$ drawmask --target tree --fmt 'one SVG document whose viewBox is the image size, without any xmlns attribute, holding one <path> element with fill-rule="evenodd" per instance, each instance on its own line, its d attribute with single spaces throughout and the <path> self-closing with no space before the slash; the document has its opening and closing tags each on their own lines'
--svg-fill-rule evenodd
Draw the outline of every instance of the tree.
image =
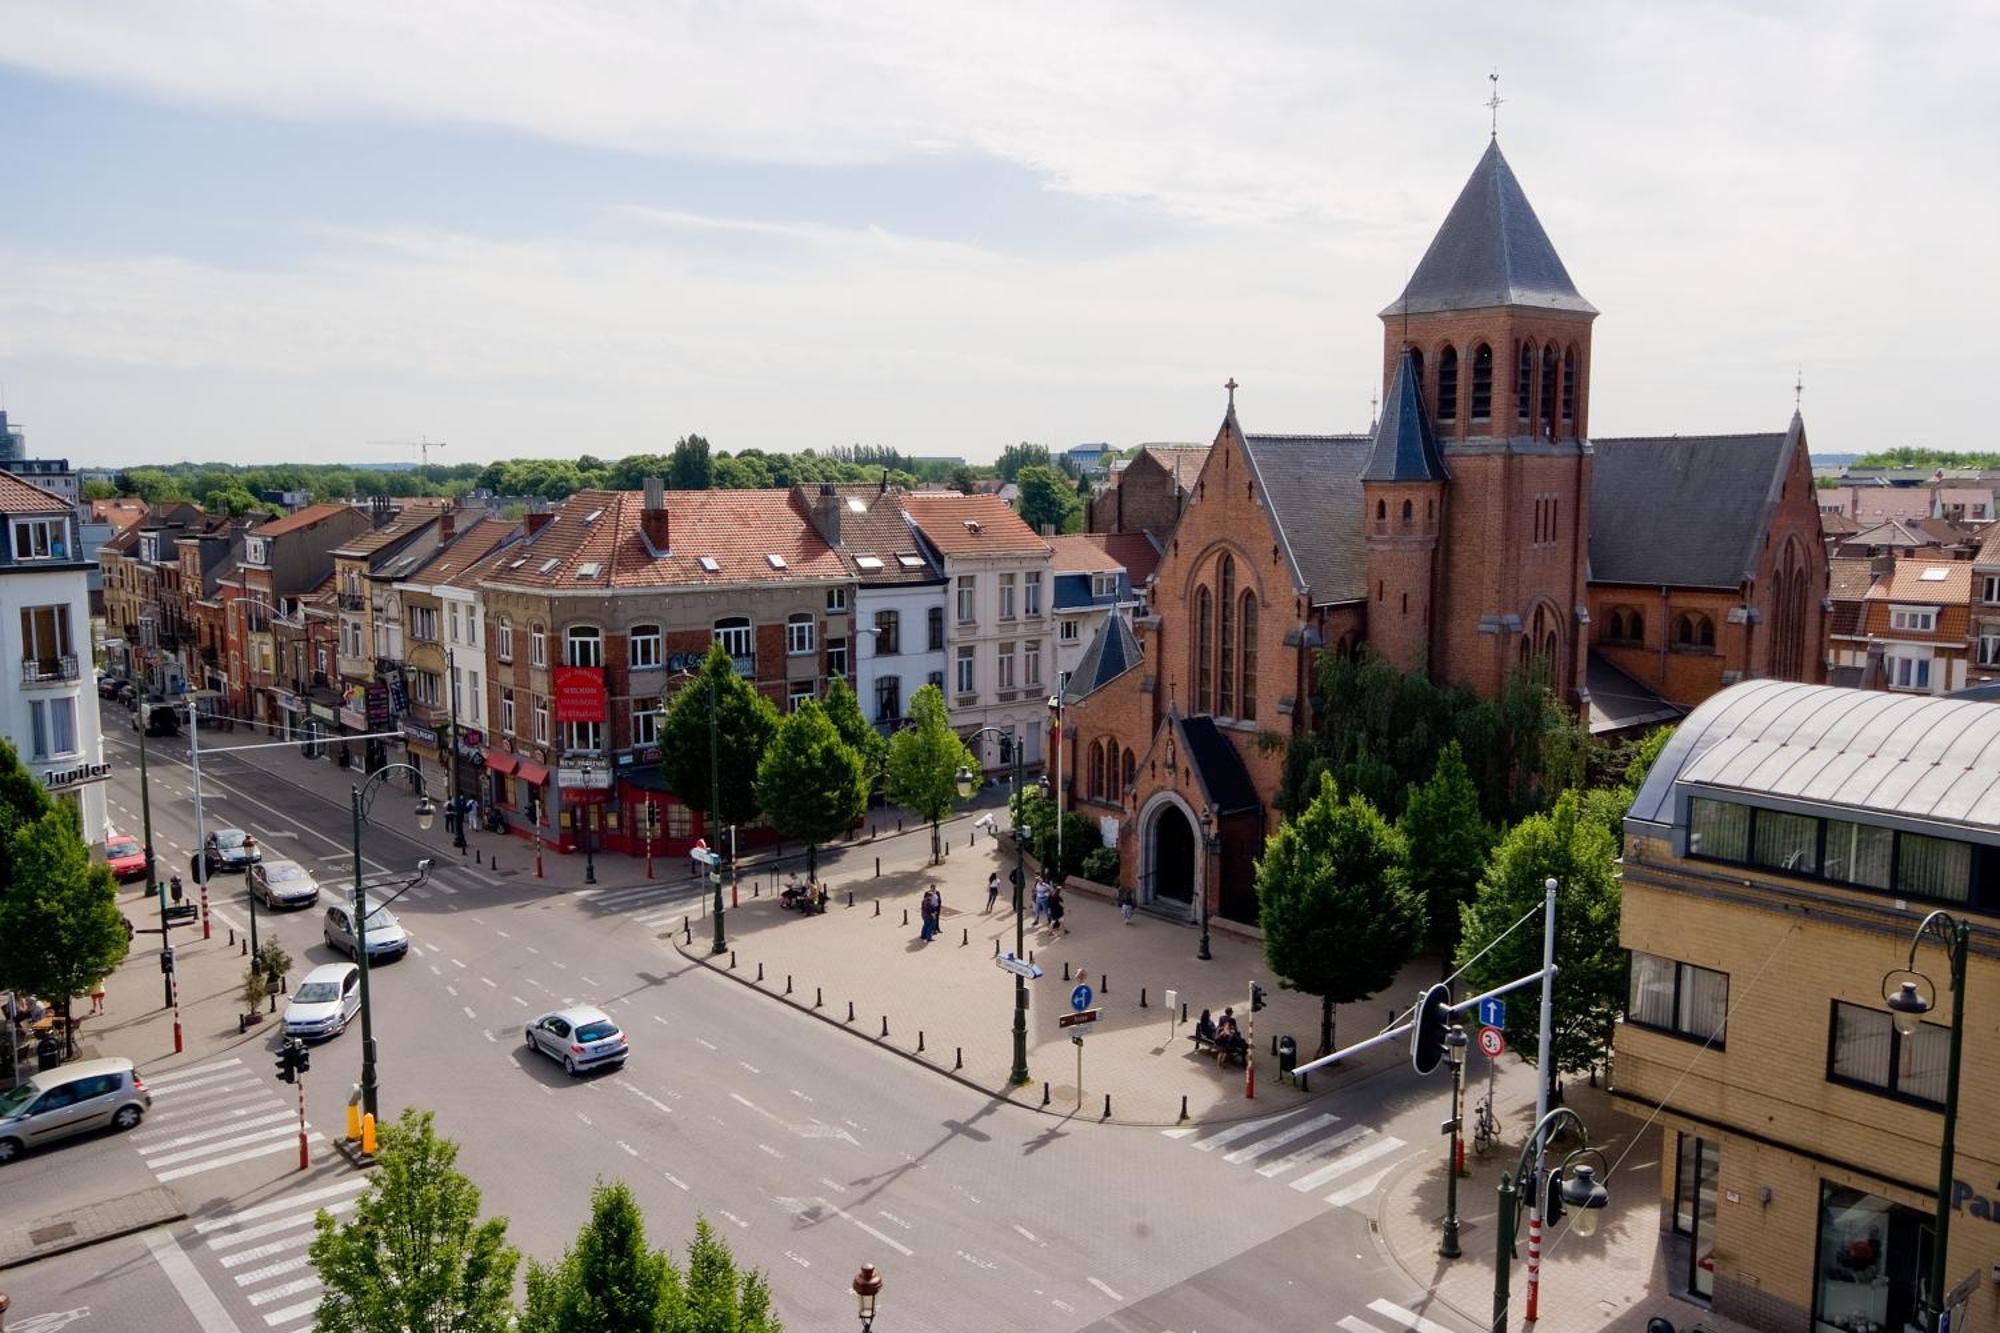
<svg viewBox="0 0 2000 1333">
<path fill-rule="evenodd" d="M 1004 482 L 1017 482 L 1019 473 L 1025 468 L 1032 466 L 1051 466 L 1052 460 L 1049 449 L 1043 445 L 1024 442 L 1005 447 L 996 465 L 997 476 Z"/>
<path fill-rule="evenodd" d="M 890 738 L 886 770 L 889 799 L 932 825 L 932 864 L 941 860 L 938 822 L 953 810 L 957 798 L 956 775 L 961 766 L 978 775 L 981 765 L 951 728 L 941 688 L 927 683 L 912 695 L 909 706 L 910 725 L 898 731 Z"/>
<path fill-rule="evenodd" d="M 1556 1072 L 1576 1073 L 1592 1067 L 1608 1044 L 1614 1020 L 1624 1000 L 1624 955 L 1619 942 L 1619 886 L 1613 869 L 1617 843 L 1602 823 L 1585 817 L 1581 796 L 1573 791 L 1563 793 L 1549 812 L 1528 817 L 1508 832 L 1496 848 L 1476 897 L 1463 909 L 1463 930 L 1458 955 L 1471 994 L 1539 970 L 1543 933 L 1535 923 L 1506 934 L 1524 915 L 1540 916 L 1546 879 L 1557 880 L 1556 976 L 1553 995 L 1552 1070 L 1542 1071 L 1552 1084 Z M 1537 1004 L 1510 1005 L 1506 1031 L 1511 1045 L 1533 1061 L 1540 1031 Z"/>
<path fill-rule="evenodd" d="M 705 1219 L 697 1219 L 695 1236 L 688 1249 L 685 1280 L 686 1300 L 680 1321 L 670 1326 L 677 1333 L 782 1333 L 782 1325 L 772 1311 L 768 1285 L 760 1271 L 740 1272 L 726 1243 L 719 1239 Z"/>
<path fill-rule="evenodd" d="M 46 788 L 20 762 L 16 748 L 4 737 L 0 737 L 0 895 L 4 895 L 14 881 L 11 856 L 7 846 L 13 832 L 24 824 L 32 822 L 49 812 L 53 804 Z"/>
<path fill-rule="evenodd" d="M 1410 788 L 1398 828 L 1407 843 L 1410 885 L 1426 905 L 1429 947 L 1440 953 L 1448 968 L 1458 942 L 1461 925 L 1460 907 L 1473 896 L 1484 870 L 1493 835 L 1480 813 L 1478 793 L 1468 773 L 1458 741 L 1447 743 L 1429 780 Z"/>
<path fill-rule="evenodd" d="M 16 825 L 5 837 L 12 875 L 0 895 L 0 988 L 55 998 L 66 1021 L 73 997 L 86 994 L 124 960 L 130 946 L 124 919 L 116 903 L 116 883 L 107 867 L 92 863 L 72 807 L 58 805 Z M 65 1022 L 70 1054 L 74 1055 L 74 1030 Z"/>
<path fill-rule="evenodd" d="M 860 754 L 863 760 L 868 788 L 871 792 L 882 777 L 888 753 L 888 739 L 866 720 L 855 692 L 844 677 L 835 675 L 830 682 L 823 705 L 826 716 L 844 740 Z"/>
<path fill-rule="evenodd" d="M 316 1333 L 396 1333 L 416 1329 L 453 1333 L 503 1333 L 513 1325 L 512 1284 L 520 1254 L 505 1240 L 506 1219 L 477 1220 L 481 1196 L 476 1184 L 455 1169 L 458 1145 L 435 1134 L 432 1113 L 405 1107 L 397 1121 L 382 1127 L 375 1167 L 349 1221 L 342 1225 L 323 1209 L 318 1213 L 308 1254 L 324 1286 L 314 1325 Z"/>
<path fill-rule="evenodd" d="M 865 759 L 843 739 L 817 700 L 807 699 L 781 720 L 758 765 L 755 782 L 756 799 L 780 835 L 806 842 L 808 878 L 817 879 L 817 845 L 851 829 L 866 805 L 868 782 Z"/>
<path fill-rule="evenodd" d="M 686 682 L 670 700 L 660 734 L 663 775 L 682 804 L 710 813 L 719 825 L 746 824 L 759 813 L 755 786 L 758 764 L 778 725 L 776 709 L 736 672 L 730 655 L 716 642 L 693 679 Z M 714 708 L 715 768 L 719 776 L 720 807 L 712 810 L 710 699 Z"/>
<path fill-rule="evenodd" d="M 1061 883 L 1071 874 L 1082 873 L 1083 864 L 1089 855 L 1103 846 L 1100 826 L 1092 816 L 1073 810 L 1060 814 L 1061 837 L 1057 837 L 1058 813 L 1054 800 L 1037 788 L 1032 786 L 1023 792 L 1015 813 L 1015 824 L 1023 831 L 1025 850 L 1037 859 L 1054 882 Z"/>
<path fill-rule="evenodd" d="M 1414 953 L 1425 931 L 1424 903 L 1410 883 L 1403 837 L 1373 805 L 1359 795 L 1341 799 L 1331 775 L 1322 775 L 1319 792 L 1301 815 L 1285 823 L 1268 843 L 1256 870 L 1256 887 L 1267 962 L 1289 984 L 1322 999 L 1320 1055 L 1334 1049 L 1335 1005 L 1365 1000 L 1389 986 Z"/>
<path fill-rule="evenodd" d="M 117 488 L 108 478 L 92 478 L 83 482 L 81 492 L 83 500 L 103 500 L 117 498 L 119 494 Z"/>
<path fill-rule="evenodd" d="M 592 1194 L 591 1215 L 574 1244 L 554 1265 L 546 1267 L 530 1261 L 526 1277 L 526 1304 L 519 1327 L 522 1333 L 670 1333 L 681 1324 L 670 1322 L 685 1303 L 680 1276 L 665 1254 L 647 1248 L 642 1216 L 630 1188 L 623 1183 L 599 1184 Z"/>
<path fill-rule="evenodd" d="M 687 435 L 677 441 L 669 457 L 667 482 L 672 489 L 686 491 L 711 489 L 714 479 L 714 471 L 709 442 L 701 435 Z"/>
<path fill-rule="evenodd" d="M 1021 518 L 1039 534 L 1046 525 L 1058 533 L 1081 529 L 1082 504 L 1067 478 L 1057 468 L 1037 465 L 1022 468 L 1016 479 L 1020 492 L 1018 504 Z"/>
</svg>

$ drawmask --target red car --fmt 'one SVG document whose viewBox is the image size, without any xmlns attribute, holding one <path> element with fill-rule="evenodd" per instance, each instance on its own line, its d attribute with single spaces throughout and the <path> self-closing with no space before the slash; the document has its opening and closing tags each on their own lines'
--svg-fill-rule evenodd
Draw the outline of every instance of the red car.
<svg viewBox="0 0 2000 1333">
<path fill-rule="evenodd" d="M 146 870 L 146 862 L 143 849 L 138 840 L 128 835 L 110 833 L 106 842 L 106 863 L 120 883 L 144 877 Z"/>
</svg>

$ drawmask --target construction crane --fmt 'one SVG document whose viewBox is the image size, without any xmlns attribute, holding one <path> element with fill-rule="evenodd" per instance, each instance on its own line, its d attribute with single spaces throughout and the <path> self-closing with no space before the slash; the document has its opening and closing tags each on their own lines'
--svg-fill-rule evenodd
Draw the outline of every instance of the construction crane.
<svg viewBox="0 0 2000 1333">
<path fill-rule="evenodd" d="M 428 467 L 428 451 L 433 448 L 441 449 L 447 447 L 446 441 L 431 442 L 425 436 L 416 441 L 400 440 L 378 440 L 367 442 L 372 446 L 414 448 L 420 450 L 420 466 Z"/>
</svg>

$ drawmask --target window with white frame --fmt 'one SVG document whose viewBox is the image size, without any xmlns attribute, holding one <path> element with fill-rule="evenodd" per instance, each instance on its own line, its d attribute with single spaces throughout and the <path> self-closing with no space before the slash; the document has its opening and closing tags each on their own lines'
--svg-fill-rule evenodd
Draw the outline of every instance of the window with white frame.
<svg viewBox="0 0 2000 1333">
<path fill-rule="evenodd" d="M 545 700 L 536 699 L 533 709 L 533 739 L 538 743 L 547 744 L 549 737 L 549 710 Z"/>
<path fill-rule="evenodd" d="M 1936 626 L 1936 609 L 1928 607 L 1899 607 L 1892 607 L 1891 620 L 1892 629 L 1925 632 L 1934 631 Z"/>
<path fill-rule="evenodd" d="M 1094 598 L 1116 597 L 1118 590 L 1119 579 L 1116 573 L 1100 573 L 1092 574 L 1092 594 Z"/>
<path fill-rule="evenodd" d="M 541 622 L 532 622 L 530 629 L 530 654 L 531 666 L 544 668 L 547 664 L 547 638 L 545 628 Z"/>
<path fill-rule="evenodd" d="M 1012 643 L 1004 643 L 999 646 L 997 654 L 996 689 L 1003 690 L 1012 690 L 1016 688 L 1016 645 Z"/>
<path fill-rule="evenodd" d="M 1932 659 L 1926 658 L 1899 656 L 1889 658 L 1887 663 L 1891 688 L 1911 690 L 1930 690 Z"/>
<path fill-rule="evenodd" d="M 509 688 L 503 688 L 500 692 L 500 720 L 502 733 L 512 737 L 516 732 L 516 703 L 514 691 Z"/>
<path fill-rule="evenodd" d="M 1023 575 L 1024 587 L 1024 600 L 1023 614 L 1028 618 L 1039 618 L 1043 613 L 1042 590 L 1042 573 L 1038 571 L 1028 571 Z"/>
<path fill-rule="evenodd" d="M 897 656 L 900 652 L 900 612 L 893 609 L 877 610 L 874 617 L 873 656 L 880 657 Z"/>
<path fill-rule="evenodd" d="M 440 675 L 426 671 L 414 670 L 409 672 L 408 681 L 410 697 L 414 702 L 428 706 L 436 706 L 440 700 Z"/>
<path fill-rule="evenodd" d="M 409 616 L 409 631 L 411 639 L 422 641 L 435 641 L 438 636 L 437 612 L 435 608 L 424 606 L 411 606 Z"/>
<path fill-rule="evenodd" d="M 844 614 L 848 608 L 848 589 L 843 585 L 828 588 L 826 599 L 826 610 L 828 614 Z"/>
<path fill-rule="evenodd" d="M 1081 621 L 1075 618 L 1064 618 L 1059 623 L 1059 637 L 1061 642 L 1068 643 L 1074 643 L 1080 641 L 1081 633 Z"/>
<path fill-rule="evenodd" d="M 478 672 L 475 670 L 468 673 L 469 691 L 464 697 L 469 700 L 472 718 L 475 724 L 483 724 L 484 713 L 483 706 L 484 697 L 480 691 L 480 677 Z"/>
<path fill-rule="evenodd" d="M 13 525 L 13 556 L 16 561 L 59 559 L 65 555 L 66 522 L 59 518 L 41 519 L 16 519 Z"/>
<path fill-rule="evenodd" d="M 976 649 L 974 645 L 963 645 L 957 650 L 956 663 L 956 693 L 960 696 L 970 696 L 976 692 Z"/>
<path fill-rule="evenodd" d="M 632 669 L 649 669 L 661 666 L 663 659 L 663 639 L 660 626 L 653 624 L 641 624 L 633 627 L 630 634 L 629 649 L 629 661 Z"/>
<path fill-rule="evenodd" d="M 733 617 L 718 620 L 714 623 L 713 632 L 715 642 L 721 645 L 726 653 L 733 658 L 741 659 L 752 656 L 754 648 L 753 632 L 750 621 L 744 617 Z"/>
<path fill-rule="evenodd" d="M 632 744 L 636 746 L 647 746 L 657 743 L 660 711 L 657 707 L 635 704 L 631 716 L 631 730 Z"/>
<path fill-rule="evenodd" d="M 1005 621 L 1016 619 L 1016 590 L 1017 578 L 1016 574 L 1009 572 L 998 575 L 999 592 L 998 619 Z"/>
<path fill-rule="evenodd" d="M 448 603 L 448 627 L 449 641 L 453 644 L 457 644 L 461 641 L 460 636 L 460 614 L 459 607 L 456 602 Z"/>
<path fill-rule="evenodd" d="M 1978 643 L 1978 664 L 1982 666 L 2000 666 L 2000 631 L 1987 631 L 1981 633 Z"/>
<path fill-rule="evenodd" d="M 878 675 L 875 679 L 875 720 L 879 723 L 892 723 L 903 717 L 900 678 L 894 675 Z"/>
<path fill-rule="evenodd" d="M 977 578 L 972 575 L 960 575 L 956 583 L 957 619 L 960 624 L 970 624 L 976 620 L 976 598 Z"/>
<path fill-rule="evenodd" d="M 603 724 L 600 720 L 563 723 L 563 746 L 567 752 L 587 752 L 594 753 L 602 749 Z"/>
<path fill-rule="evenodd" d="M 570 666 L 599 667 L 603 665 L 603 638 L 601 630 L 593 626 L 571 626 L 566 631 L 565 662 Z"/>
<path fill-rule="evenodd" d="M 269 538 L 251 536 L 246 538 L 244 560 L 247 564 L 262 566 L 268 565 L 269 561 L 268 551 Z"/>
<path fill-rule="evenodd" d="M 1981 586 L 1981 600 L 1984 605 L 2000 605 L 2000 575 L 1982 575 Z"/>
<path fill-rule="evenodd" d="M 787 701 L 787 711 L 795 711 L 805 702 L 815 698 L 814 681 L 791 681 L 788 686 Z"/>
<path fill-rule="evenodd" d="M 813 655 L 817 650 L 816 622 L 812 613 L 791 613 L 787 619 L 786 635 L 787 653 L 791 656 Z"/>
<path fill-rule="evenodd" d="M 513 636 L 511 622 L 503 616 L 496 628 L 496 654 L 499 661 L 510 662 L 513 658 Z"/>
<path fill-rule="evenodd" d="M 1038 688 L 1041 684 L 1041 644 L 1039 640 L 1026 640 L 1023 646 L 1023 662 L 1022 671 L 1024 685 L 1029 688 Z"/>
<path fill-rule="evenodd" d="M 22 658 L 25 666 L 32 670 L 36 679 L 65 679 L 77 675 L 77 669 L 71 632 L 70 607 L 61 603 L 21 608 L 19 615 L 21 634 Z"/>
<path fill-rule="evenodd" d="M 78 748 L 75 705 L 73 696 L 31 700 L 29 706 L 31 726 L 31 757 L 40 760 L 53 759 L 74 754 Z"/>
</svg>

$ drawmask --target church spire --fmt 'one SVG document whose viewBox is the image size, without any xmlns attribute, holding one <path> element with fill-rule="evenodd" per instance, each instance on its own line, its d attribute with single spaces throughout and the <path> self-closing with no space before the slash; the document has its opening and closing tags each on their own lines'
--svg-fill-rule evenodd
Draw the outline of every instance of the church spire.
<svg viewBox="0 0 2000 1333">
<path fill-rule="evenodd" d="M 1418 377 L 1411 354 L 1406 350 L 1399 360 L 1375 433 L 1372 453 L 1360 479 L 1365 483 L 1442 482 L 1449 476 L 1419 390 Z"/>
</svg>

